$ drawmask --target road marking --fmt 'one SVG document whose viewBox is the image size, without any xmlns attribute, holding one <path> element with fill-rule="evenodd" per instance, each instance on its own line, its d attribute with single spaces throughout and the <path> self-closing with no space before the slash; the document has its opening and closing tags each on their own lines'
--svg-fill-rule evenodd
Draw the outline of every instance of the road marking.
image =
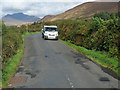
<svg viewBox="0 0 120 90">
<path fill-rule="evenodd" d="M 76 90 L 74 88 L 75 88 L 72 82 L 68 76 L 67 74 L 66 76 L 68 81 L 72 89 L 73 88 L 73 90 Z"/>
</svg>

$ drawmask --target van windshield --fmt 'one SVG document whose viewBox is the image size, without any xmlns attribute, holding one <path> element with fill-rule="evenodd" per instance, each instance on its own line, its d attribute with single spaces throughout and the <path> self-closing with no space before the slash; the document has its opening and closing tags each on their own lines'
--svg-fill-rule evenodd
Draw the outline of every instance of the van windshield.
<svg viewBox="0 0 120 90">
<path fill-rule="evenodd" d="M 45 27 L 45 31 L 57 31 L 57 28 L 47 27 Z"/>
</svg>

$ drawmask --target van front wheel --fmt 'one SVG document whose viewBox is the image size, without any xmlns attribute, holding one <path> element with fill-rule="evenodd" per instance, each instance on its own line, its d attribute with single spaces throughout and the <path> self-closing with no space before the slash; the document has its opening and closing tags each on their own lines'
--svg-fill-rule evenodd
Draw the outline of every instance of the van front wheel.
<svg viewBox="0 0 120 90">
<path fill-rule="evenodd" d="M 44 35 L 42 33 L 42 38 L 44 38 Z"/>
<path fill-rule="evenodd" d="M 44 38 L 43 36 L 44 40 L 46 40 L 45 35 Z"/>
</svg>

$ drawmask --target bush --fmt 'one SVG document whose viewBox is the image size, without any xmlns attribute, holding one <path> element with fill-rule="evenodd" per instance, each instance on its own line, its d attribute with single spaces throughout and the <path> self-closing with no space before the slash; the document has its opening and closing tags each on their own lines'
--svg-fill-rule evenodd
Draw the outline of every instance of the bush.
<svg viewBox="0 0 120 90">
<path fill-rule="evenodd" d="M 69 40 L 70 42 L 80 46 L 82 46 L 88 49 L 93 49 L 97 51 L 100 51 L 107 52 L 110 58 L 111 57 L 120 58 L 120 44 L 119 46 L 120 40 L 119 38 L 120 34 L 120 18 L 119 18 L 117 13 L 99 12 L 101 13 L 96 13 L 91 19 L 91 20 L 78 19 L 76 20 L 64 20 L 53 22 L 44 22 L 43 25 L 56 25 L 58 26 L 59 34 L 59 38 L 66 41 Z"/>
</svg>

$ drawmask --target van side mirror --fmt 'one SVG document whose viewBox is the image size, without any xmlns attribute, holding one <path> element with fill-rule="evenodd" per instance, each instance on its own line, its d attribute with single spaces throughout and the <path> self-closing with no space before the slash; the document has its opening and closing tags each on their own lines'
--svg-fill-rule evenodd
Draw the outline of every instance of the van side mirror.
<svg viewBox="0 0 120 90">
<path fill-rule="evenodd" d="M 43 32 L 43 28 L 41 31 Z"/>
</svg>

